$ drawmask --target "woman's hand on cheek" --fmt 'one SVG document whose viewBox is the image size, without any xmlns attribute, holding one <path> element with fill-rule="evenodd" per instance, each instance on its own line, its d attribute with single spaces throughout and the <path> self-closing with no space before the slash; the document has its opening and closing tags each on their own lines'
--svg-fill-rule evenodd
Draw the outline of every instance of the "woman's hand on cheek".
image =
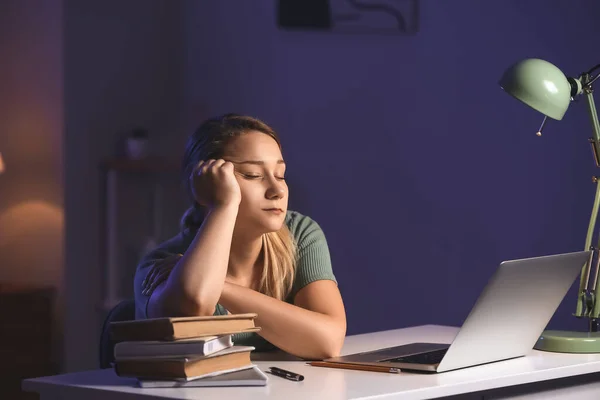
<svg viewBox="0 0 600 400">
<path fill-rule="evenodd" d="M 194 197 L 197 203 L 212 209 L 224 206 L 239 206 L 241 199 L 241 192 L 239 184 L 235 176 L 233 164 L 222 159 L 215 160 L 211 160 L 201 161 L 195 169 L 190 178 L 192 182 L 191 186 Z"/>
</svg>

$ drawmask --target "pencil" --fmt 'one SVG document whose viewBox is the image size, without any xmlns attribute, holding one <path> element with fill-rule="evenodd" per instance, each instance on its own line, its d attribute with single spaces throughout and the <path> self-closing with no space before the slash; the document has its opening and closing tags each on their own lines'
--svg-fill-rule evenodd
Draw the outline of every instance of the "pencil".
<svg viewBox="0 0 600 400">
<path fill-rule="evenodd" d="M 393 373 L 397 373 L 401 372 L 399 368 L 380 366 L 376 366 L 357 364 L 334 363 L 330 362 L 322 361 L 313 361 L 308 363 L 309 365 L 319 367 L 323 367 L 345 369 L 359 370 L 377 372 Z"/>
</svg>

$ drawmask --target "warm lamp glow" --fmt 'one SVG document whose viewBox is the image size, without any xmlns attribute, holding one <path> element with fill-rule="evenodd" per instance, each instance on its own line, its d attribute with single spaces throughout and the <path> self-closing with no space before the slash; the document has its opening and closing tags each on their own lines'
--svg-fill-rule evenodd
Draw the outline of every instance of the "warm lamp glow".
<svg viewBox="0 0 600 400">
<path fill-rule="evenodd" d="M 0 174 L 4 172 L 5 168 L 5 166 L 3 160 L 1 152 L 0 155 Z"/>
<path fill-rule="evenodd" d="M 0 254 L 2 254 L 2 267 L 0 267 L 0 280 L 8 282 L 50 285 L 58 287 L 62 286 L 64 233 L 64 212 L 62 207 L 47 201 L 37 200 L 29 200 L 20 202 L 7 208 L 0 210 Z"/>
</svg>

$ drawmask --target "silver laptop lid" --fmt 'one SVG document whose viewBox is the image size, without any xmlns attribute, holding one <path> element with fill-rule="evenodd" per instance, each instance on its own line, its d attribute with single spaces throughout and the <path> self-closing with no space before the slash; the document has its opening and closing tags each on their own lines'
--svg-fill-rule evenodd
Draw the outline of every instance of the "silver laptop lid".
<svg viewBox="0 0 600 400">
<path fill-rule="evenodd" d="M 437 369 L 439 372 L 526 355 L 531 350 L 589 257 L 590 251 L 577 252 L 502 262 L 484 289 Z"/>
</svg>

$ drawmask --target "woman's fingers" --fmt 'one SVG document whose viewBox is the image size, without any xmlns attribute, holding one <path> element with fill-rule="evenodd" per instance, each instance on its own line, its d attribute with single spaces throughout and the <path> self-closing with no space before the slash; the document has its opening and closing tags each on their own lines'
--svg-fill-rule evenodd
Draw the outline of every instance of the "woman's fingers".
<svg viewBox="0 0 600 400">
<path fill-rule="evenodd" d="M 175 254 L 168 257 L 153 264 L 146 277 L 142 283 L 142 293 L 152 286 L 157 277 L 161 272 L 165 270 L 169 272 L 172 270 L 182 256 L 182 254 Z"/>
<path fill-rule="evenodd" d="M 148 287 L 150 282 L 152 282 L 153 277 L 156 273 L 158 271 L 160 262 L 156 262 L 158 263 L 153 264 L 147 274 L 143 282 L 142 283 L 142 288 L 144 289 Z"/>
<path fill-rule="evenodd" d="M 208 159 L 210 160 L 202 161 L 196 166 L 195 171 L 196 171 L 200 170 L 201 174 L 205 174 L 209 171 L 214 172 L 220 167 L 227 163 L 225 160 L 221 159 Z"/>
<path fill-rule="evenodd" d="M 150 295 L 161 283 L 167 280 L 170 273 L 172 269 L 163 269 L 160 273 L 156 275 L 150 285 L 146 290 L 146 295 Z"/>
<path fill-rule="evenodd" d="M 197 174 L 204 166 L 206 162 L 203 160 L 202 160 L 194 167 L 190 176 L 190 178 Z"/>
<path fill-rule="evenodd" d="M 241 200 L 241 191 L 237 180 L 234 174 L 234 169 L 233 164 L 222 159 L 210 159 L 198 164 L 197 168 L 192 175 L 190 184 L 192 194 L 196 202 L 200 205 L 208 207 L 212 207 L 227 204 L 239 204 Z"/>
<path fill-rule="evenodd" d="M 222 170 L 228 171 L 232 173 L 234 172 L 234 165 L 232 162 L 228 161 L 224 161 L 222 165 L 220 166 Z"/>
<path fill-rule="evenodd" d="M 203 166 L 203 172 L 210 170 L 218 160 L 212 159 L 208 160 L 207 161 Z"/>
<path fill-rule="evenodd" d="M 151 269 L 147 275 L 143 286 L 148 287 L 149 287 L 154 278 L 161 270 L 165 264 L 169 259 L 170 258 L 165 258 L 167 259 L 160 260 L 156 262 L 156 263 L 152 265 Z"/>
<path fill-rule="evenodd" d="M 219 168 L 224 164 L 225 164 L 225 160 L 221 159 L 217 159 L 211 166 L 213 171 L 215 171 Z"/>
</svg>

